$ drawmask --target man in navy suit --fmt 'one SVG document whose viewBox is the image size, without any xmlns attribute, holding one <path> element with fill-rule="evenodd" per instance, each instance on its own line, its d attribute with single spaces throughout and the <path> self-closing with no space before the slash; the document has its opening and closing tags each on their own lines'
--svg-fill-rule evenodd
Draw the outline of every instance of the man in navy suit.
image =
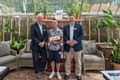
<svg viewBox="0 0 120 80">
<path fill-rule="evenodd" d="M 75 62 L 75 72 L 77 79 L 78 80 L 82 80 L 81 75 L 81 52 L 82 52 L 81 50 L 83 49 L 82 45 L 82 41 L 81 41 L 83 37 L 83 30 L 81 25 L 80 24 L 76 24 L 75 21 L 74 16 L 69 16 L 69 24 L 65 26 L 64 27 L 63 33 L 64 41 L 64 48 L 66 60 L 65 63 L 65 68 L 66 74 L 65 72 L 64 80 L 68 80 L 69 76 L 71 72 L 71 60 L 73 55 Z"/>
<path fill-rule="evenodd" d="M 37 22 L 31 25 L 30 30 L 31 43 L 30 48 L 32 51 L 33 64 L 35 73 L 37 78 L 41 78 L 40 74 L 41 71 L 41 73 L 48 74 L 45 70 L 46 65 L 47 53 L 46 55 L 45 43 L 47 39 L 47 34 L 46 25 L 42 24 L 42 20 L 43 18 L 42 14 L 38 14 L 37 17 Z M 40 72 L 39 72 L 38 66 L 37 63 L 39 55 L 40 52 L 41 59 L 40 62 L 41 60 L 40 65 Z"/>
</svg>

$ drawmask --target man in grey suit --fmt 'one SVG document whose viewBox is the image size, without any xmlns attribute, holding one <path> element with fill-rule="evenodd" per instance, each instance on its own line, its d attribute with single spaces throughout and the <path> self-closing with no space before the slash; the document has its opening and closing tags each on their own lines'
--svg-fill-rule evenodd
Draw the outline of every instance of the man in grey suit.
<svg viewBox="0 0 120 80">
<path fill-rule="evenodd" d="M 30 48 L 32 51 L 32 55 L 33 61 L 34 71 L 37 78 L 41 78 L 40 74 L 41 71 L 41 73 L 48 74 L 45 70 L 46 65 L 47 53 L 46 55 L 45 43 L 47 39 L 47 34 L 46 25 L 44 24 L 42 24 L 42 20 L 43 18 L 42 14 L 38 14 L 37 17 L 37 22 L 31 25 L 30 30 L 31 43 Z M 39 71 L 37 63 L 39 55 L 40 52 L 41 59 L 40 62 L 41 60 L 40 65 L 40 71 L 39 73 Z"/>
</svg>

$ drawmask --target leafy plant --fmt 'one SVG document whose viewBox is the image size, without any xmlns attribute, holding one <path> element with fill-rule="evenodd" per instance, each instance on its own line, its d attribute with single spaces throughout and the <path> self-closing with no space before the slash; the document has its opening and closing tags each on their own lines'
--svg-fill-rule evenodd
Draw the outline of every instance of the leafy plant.
<svg viewBox="0 0 120 80">
<path fill-rule="evenodd" d="M 37 10 L 34 12 L 34 15 L 38 15 L 40 12 L 41 11 Z"/>
<path fill-rule="evenodd" d="M 47 14 L 47 10 L 45 6 L 44 5 L 43 12 L 44 16 L 48 15 Z"/>
<path fill-rule="evenodd" d="M 16 33 L 18 32 L 13 29 L 9 29 L 8 27 L 10 23 L 10 20 L 6 22 L 0 31 L 0 41 L 2 41 L 2 37 L 1 39 L 3 33 L 7 32 L 10 33 Z"/>
<path fill-rule="evenodd" d="M 74 2 L 76 3 L 73 3 L 72 8 L 71 12 L 72 11 L 74 16 L 76 17 L 77 14 L 80 14 L 80 7 L 81 3 L 79 2 Z"/>
<path fill-rule="evenodd" d="M 28 39 L 23 40 L 19 37 L 18 36 L 17 40 L 13 37 L 11 42 L 10 43 L 10 48 L 16 51 L 17 51 L 18 54 L 20 50 L 24 47 L 25 43 L 27 40 Z"/>
<path fill-rule="evenodd" d="M 113 30 L 112 30 L 115 25 L 117 27 L 118 25 L 117 22 L 114 20 L 114 17 L 113 17 L 112 11 L 110 10 L 107 12 L 108 11 L 102 10 L 105 16 L 107 18 L 106 20 L 98 20 L 95 23 L 98 24 L 93 30 L 92 33 L 95 33 L 99 28 L 105 27 L 109 29 L 111 34 L 111 39 L 113 39 Z M 99 24 L 98 23 L 99 23 Z"/>
<path fill-rule="evenodd" d="M 109 29 L 111 34 L 111 44 L 112 42 L 111 46 L 109 43 L 108 46 L 109 44 L 112 50 L 112 53 L 110 59 L 111 62 L 114 62 L 120 64 L 120 40 L 119 42 L 120 36 L 120 23 L 116 21 L 115 20 L 111 10 L 108 11 L 108 12 L 104 10 L 102 10 L 104 14 L 107 19 L 105 20 L 99 20 L 95 22 L 98 24 L 95 28 L 94 28 L 92 33 L 94 33 L 100 28 L 105 27 Z M 118 40 L 113 38 L 113 27 L 114 27 L 119 30 L 119 39 Z"/>
<path fill-rule="evenodd" d="M 120 64 L 120 46 L 119 42 L 115 39 L 112 39 L 111 42 L 113 44 L 110 45 L 112 49 L 112 54 L 110 58 L 111 63 L 112 62 L 116 62 L 114 63 Z"/>
<path fill-rule="evenodd" d="M 3 27 L 0 32 L 0 36 L 1 35 L 5 32 L 13 33 L 17 33 L 18 32 L 13 29 L 9 29 L 8 27 L 10 23 L 10 19 L 9 21 L 7 21 Z"/>
</svg>

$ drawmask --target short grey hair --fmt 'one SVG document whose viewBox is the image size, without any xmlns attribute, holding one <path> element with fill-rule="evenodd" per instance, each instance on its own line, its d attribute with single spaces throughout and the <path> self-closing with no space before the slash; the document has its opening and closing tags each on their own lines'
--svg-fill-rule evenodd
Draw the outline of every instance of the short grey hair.
<svg viewBox="0 0 120 80">
<path fill-rule="evenodd" d="M 42 16 L 43 19 L 43 15 L 41 13 L 37 15 L 37 17 L 40 16 Z"/>
</svg>

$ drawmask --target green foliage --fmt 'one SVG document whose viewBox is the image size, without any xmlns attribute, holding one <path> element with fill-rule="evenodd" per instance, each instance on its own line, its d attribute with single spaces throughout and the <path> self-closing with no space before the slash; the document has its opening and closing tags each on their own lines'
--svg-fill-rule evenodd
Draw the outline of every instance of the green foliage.
<svg viewBox="0 0 120 80">
<path fill-rule="evenodd" d="M 71 14 L 75 16 L 77 15 L 75 14 L 80 14 L 81 13 L 80 10 L 81 2 L 77 2 L 79 1 L 72 3 L 72 7 L 70 6 L 71 7 L 65 6 L 69 8 L 66 9 L 66 13 L 69 15 L 71 15 Z M 88 12 L 89 10 L 90 4 L 84 3 L 84 4 L 82 8 L 82 12 Z"/>
<path fill-rule="evenodd" d="M 120 64 L 120 46 L 119 42 L 115 39 L 113 39 L 111 40 L 112 44 L 113 45 L 110 45 L 112 49 L 112 54 L 110 58 L 111 63 L 112 62 L 116 62 L 114 63 Z"/>
<path fill-rule="evenodd" d="M 75 14 L 80 14 L 80 8 L 81 2 L 75 2 L 75 4 L 74 2 L 72 6 L 74 14 L 77 15 Z"/>
<path fill-rule="evenodd" d="M 37 10 L 34 12 L 34 15 L 38 15 L 40 12 L 41 11 Z"/>
<path fill-rule="evenodd" d="M 72 4 L 72 8 L 68 10 L 68 15 L 72 15 L 76 16 L 76 14 L 80 14 L 80 8 L 81 2 L 76 2 Z"/>
<path fill-rule="evenodd" d="M 25 43 L 27 40 L 28 39 L 22 40 L 19 36 L 16 40 L 13 36 L 11 43 L 10 41 L 10 48 L 16 51 L 17 51 L 18 54 L 20 50 L 24 47 Z"/>
<path fill-rule="evenodd" d="M 116 21 L 115 21 L 111 10 L 108 11 L 108 12 L 104 10 L 102 10 L 104 14 L 107 19 L 105 20 L 99 20 L 95 21 L 95 25 L 96 24 L 98 25 L 93 29 L 92 34 L 96 32 L 99 28 L 105 27 L 109 29 L 111 33 L 111 38 L 113 38 L 113 31 L 112 30 L 115 25 L 117 28 L 118 25 Z"/>
<path fill-rule="evenodd" d="M 109 29 L 111 33 L 111 43 L 113 44 L 110 45 L 112 49 L 112 54 L 110 60 L 112 62 L 114 62 L 120 64 L 120 45 L 119 41 L 113 38 L 113 29 L 112 31 L 113 27 L 120 29 L 120 23 L 118 23 L 118 22 L 114 20 L 114 17 L 111 10 L 108 11 L 108 12 L 104 10 L 103 11 L 103 12 L 106 18 L 106 20 L 98 20 L 94 23 L 98 25 L 94 28 L 92 33 L 94 33 L 100 28 L 105 27 Z M 119 29 L 119 31 L 120 31 L 120 30 Z M 120 37 L 119 36 L 119 38 L 120 38 Z"/>
<path fill-rule="evenodd" d="M 8 27 L 10 23 L 10 21 L 7 21 L 0 32 L 0 35 L 4 33 L 5 32 L 13 33 L 17 33 L 18 32 L 13 29 L 9 29 Z"/>
<path fill-rule="evenodd" d="M 43 13 L 45 17 L 47 14 L 47 10 L 45 5 L 43 8 Z"/>
</svg>

